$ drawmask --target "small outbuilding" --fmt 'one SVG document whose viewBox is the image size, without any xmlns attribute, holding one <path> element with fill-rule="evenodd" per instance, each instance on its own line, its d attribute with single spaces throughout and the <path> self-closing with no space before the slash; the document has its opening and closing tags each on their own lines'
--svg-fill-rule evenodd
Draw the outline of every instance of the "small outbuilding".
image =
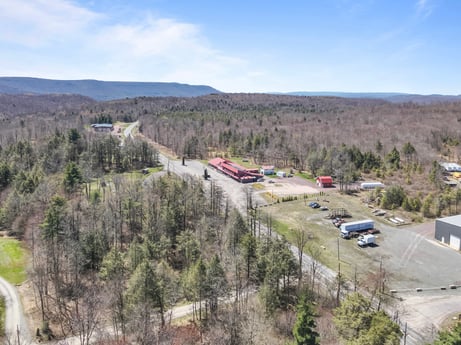
<svg viewBox="0 0 461 345">
<path fill-rule="evenodd" d="M 275 173 L 275 167 L 272 165 L 264 165 L 266 166 L 262 166 L 260 170 L 260 173 L 264 175 L 274 175 Z"/>
<path fill-rule="evenodd" d="M 284 171 L 279 171 L 275 174 L 279 177 L 286 177 L 287 175 L 288 174 Z"/>
<path fill-rule="evenodd" d="M 461 250 L 461 215 L 456 215 L 448 217 L 436 219 L 435 224 L 435 239 L 442 243 L 443 243 L 458 251 Z"/>
<path fill-rule="evenodd" d="M 360 188 L 363 190 L 367 190 L 379 188 L 384 188 L 385 186 L 383 183 L 379 182 L 363 182 L 362 184 L 361 182 Z"/>
<path fill-rule="evenodd" d="M 452 173 L 455 172 L 461 172 L 461 167 L 459 164 L 451 162 L 444 162 L 439 165 L 442 166 L 446 172 Z"/>
<path fill-rule="evenodd" d="M 333 185 L 333 180 L 331 176 L 319 176 L 316 178 L 316 182 L 319 187 L 323 188 L 332 187 Z"/>
</svg>

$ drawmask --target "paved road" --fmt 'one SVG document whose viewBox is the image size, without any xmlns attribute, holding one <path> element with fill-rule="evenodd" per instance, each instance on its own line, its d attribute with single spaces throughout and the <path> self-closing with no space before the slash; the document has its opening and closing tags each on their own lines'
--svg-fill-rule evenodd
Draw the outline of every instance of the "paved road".
<svg viewBox="0 0 461 345">
<path fill-rule="evenodd" d="M 18 330 L 19 332 L 19 336 L 21 340 L 21 343 L 31 344 L 31 338 L 26 319 L 24 317 L 22 309 L 22 305 L 20 299 L 14 286 L 1 277 L 0 278 L 0 294 L 5 297 L 6 311 L 6 315 L 5 332 L 10 338 L 17 341 L 18 337 Z"/>
<path fill-rule="evenodd" d="M 138 121 L 131 123 L 124 131 L 124 136 L 125 138 L 132 137 L 132 135 L 131 133 L 134 128 L 139 125 L 139 121 Z"/>
<path fill-rule="evenodd" d="M 211 178 L 204 183 L 215 183 L 221 187 L 225 195 L 238 210 L 244 214 L 246 214 L 246 210 L 247 194 L 252 192 L 251 184 L 242 184 L 220 173 L 196 160 L 186 160 L 184 165 L 182 165 L 182 161 L 170 159 L 163 155 L 159 155 L 159 159 L 165 170 L 180 176 L 186 176 L 188 175 L 202 177 L 204 176 L 204 170 L 206 169 Z M 254 203 L 260 205 L 266 202 L 258 195 L 253 192 Z"/>
</svg>

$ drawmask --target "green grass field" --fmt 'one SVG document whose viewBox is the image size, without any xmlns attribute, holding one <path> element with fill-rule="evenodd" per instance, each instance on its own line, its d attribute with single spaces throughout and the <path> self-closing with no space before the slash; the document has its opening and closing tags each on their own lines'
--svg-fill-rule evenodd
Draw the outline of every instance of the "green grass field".
<svg viewBox="0 0 461 345">
<path fill-rule="evenodd" d="M 0 275 L 11 283 L 14 284 L 19 284 L 26 280 L 27 275 L 26 274 L 27 254 L 23 247 L 22 248 L 21 242 L 15 239 L 7 238 L 0 238 Z"/>
</svg>

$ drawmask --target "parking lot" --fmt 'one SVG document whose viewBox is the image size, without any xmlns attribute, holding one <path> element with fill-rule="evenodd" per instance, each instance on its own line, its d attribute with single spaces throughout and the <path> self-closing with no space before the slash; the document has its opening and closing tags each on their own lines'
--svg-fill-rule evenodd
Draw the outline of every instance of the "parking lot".
<svg viewBox="0 0 461 345">
<path fill-rule="evenodd" d="M 390 289 L 403 290 L 421 288 L 430 288 L 461 284 L 461 253 L 440 244 L 434 240 L 434 221 L 422 224 L 397 225 L 387 220 L 382 216 L 376 216 L 369 207 L 363 203 L 364 192 L 354 196 L 340 195 L 336 189 L 324 189 L 326 195 L 318 197 L 319 189 L 305 183 L 301 185 L 296 184 L 296 180 L 285 178 L 278 189 L 285 195 L 290 191 L 302 191 L 312 195 L 309 199 L 276 204 L 269 207 L 273 217 L 279 219 L 293 228 L 302 226 L 313 235 L 313 241 L 323 248 L 322 261 L 332 269 L 337 269 L 339 256 L 342 271 L 350 278 L 356 274 L 363 281 L 377 273 L 381 266 L 386 272 L 386 286 Z M 357 245 L 357 239 L 340 239 L 338 230 L 326 216 L 330 212 L 335 209 L 345 209 L 353 216 L 345 221 L 372 219 L 380 233 L 376 235 L 376 246 L 361 248 Z M 309 206 L 309 203 L 318 203 L 320 207 L 314 208 Z M 268 184 L 266 190 L 272 191 L 273 186 L 278 184 Z M 272 192 L 276 194 L 275 187 Z"/>
</svg>

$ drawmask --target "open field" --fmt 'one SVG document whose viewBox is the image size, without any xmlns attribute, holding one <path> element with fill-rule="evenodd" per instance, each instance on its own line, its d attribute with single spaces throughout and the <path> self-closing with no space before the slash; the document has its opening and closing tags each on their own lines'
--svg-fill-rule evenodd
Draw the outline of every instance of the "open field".
<svg viewBox="0 0 461 345">
<path fill-rule="evenodd" d="M 26 262 L 27 262 L 25 250 L 22 247 L 21 242 L 15 239 L 9 238 L 4 238 L 0 237 L 0 275 L 11 283 L 14 284 L 19 284 L 23 282 L 26 278 Z"/>
</svg>

